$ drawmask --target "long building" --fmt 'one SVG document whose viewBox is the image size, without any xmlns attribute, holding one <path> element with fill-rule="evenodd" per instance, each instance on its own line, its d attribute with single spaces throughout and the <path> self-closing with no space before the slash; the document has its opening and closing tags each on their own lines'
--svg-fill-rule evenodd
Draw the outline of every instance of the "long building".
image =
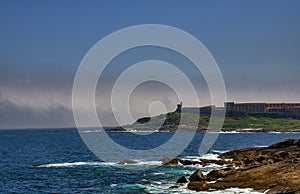
<svg viewBox="0 0 300 194">
<path fill-rule="evenodd" d="M 300 112 L 300 103 L 240 103 L 230 102 L 226 102 L 225 101 L 224 106 L 226 109 L 226 111 L 245 112 L 246 113 L 292 113 L 299 114 Z"/>
</svg>

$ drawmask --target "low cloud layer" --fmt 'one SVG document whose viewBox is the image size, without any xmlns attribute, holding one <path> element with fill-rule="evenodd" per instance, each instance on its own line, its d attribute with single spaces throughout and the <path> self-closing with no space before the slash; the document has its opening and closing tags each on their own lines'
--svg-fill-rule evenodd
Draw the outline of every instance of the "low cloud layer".
<svg viewBox="0 0 300 194">
<path fill-rule="evenodd" d="M 27 68 L 13 68 L 5 66 L 0 66 L 0 129 L 17 128 L 41 128 L 64 127 L 75 127 L 72 111 L 72 92 L 73 80 L 75 75 L 74 71 L 68 70 L 57 66 L 45 69 Z M 225 72 L 223 73 L 227 90 L 227 99 L 230 100 L 246 102 L 251 101 L 293 102 L 299 101 L 300 89 L 298 84 L 300 81 L 295 68 L 295 71 L 284 69 L 281 71 L 283 75 L 289 74 L 291 76 L 280 76 L 279 71 L 261 72 L 250 71 L 244 74 L 233 72 Z M 129 105 L 132 116 L 135 120 L 142 116 L 147 116 L 151 114 L 149 107 L 153 101 L 160 101 L 164 103 L 165 109 L 161 107 L 157 110 L 174 111 L 179 100 L 177 96 L 171 91 L 154 83 L 138 86 L 131 96 Z M 113 81 L 109 76 L 102 79 L 104 88 L 97 90 L 95 100 L 99 119 L 103 125 L 109 126 L 117 124 L 111 111 L 109 87 Z M 197 91 L 200 99 L 200 105 L 207 105 L 211 103 L 209 92 L 202 77 L 191 77 L 199 90 Z M 194 106 L 189 100 L 185 100 L 183 106 Z M 125 103 L 123 96 L 119 96 L 117 100 L 120 104 Z M 85 103 L 83 98 L 82 107 L 84 110 Z M 186 99 L 189 99 L 189 95 L 186 91 Z"/>
</svg>

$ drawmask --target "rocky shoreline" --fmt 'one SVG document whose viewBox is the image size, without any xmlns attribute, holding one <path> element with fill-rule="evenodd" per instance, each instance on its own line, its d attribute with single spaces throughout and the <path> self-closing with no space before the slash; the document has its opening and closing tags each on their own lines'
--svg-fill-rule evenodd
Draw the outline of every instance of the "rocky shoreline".
<svg viewBox="0 0 300 194">
<path fill-rule="evenodd" d="M 196 171 L 187 178 L 183 176 L 178 179 L 173 188 L 185 186 L 184 184 L 188 183 L 187 188 L 196 191 L 207 191 L 222 190 L 235 187 L 240 188 L 251 188 L 257 191 L 269 194 L 281 193 L 298 194 L 300 193 L 300 139 L 288 139 L 267 147 L 259 148 L 248 148 L 235 150 L 227 152 L 219 156 L 219 160 L 202 160 L 198 161 L 186 160 L 175 158 L 174 159 L 166 158 L 162 160 L 165 165 L 175 165 L 179 164 L 186 165 L 190 165 L 199 164 L 204 166 L 208 164 L 215 164 L 227 166 L 219 170 L 214 170 L 205 175 L 199 170 Z"/>
<path fill-rule="evenodd" d="M 132 132 L 130 131 L 139 132 L 177 132 L 177 126 L 163 126 L 158 130 L 154 128 L 129 128 L 117 127 L 105 130 L 107 131 L 105 132 Z M 255 128 L 224 128 L 220 131 L 223 132 L 263 132 L 267 133 L 278 132 L 278 133 L 283 132 L 300 132 L 300 129 L 287 130 L 281 129 L 275 129 Z M 187 126 L 183 126 L 180 132 L 196 132 L 193 130 L 191 130 L 191 127 Z M 208 129 L 206 128 L 199 128 L 195 131 L 198 132 L 208 132 Z"/>
</svg>

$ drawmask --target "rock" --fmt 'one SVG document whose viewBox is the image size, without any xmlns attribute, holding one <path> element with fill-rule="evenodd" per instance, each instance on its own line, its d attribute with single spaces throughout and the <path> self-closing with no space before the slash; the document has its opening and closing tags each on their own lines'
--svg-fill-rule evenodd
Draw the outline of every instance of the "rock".
<svg viewBox="0 0 300 194">
<path fill-rule="evenodd" d="M 177 183 L 174 185 L 169 187 L 169 189 L 179 188 L 185 185 L 182 183 Z"/>
<path fill-rule="evenodd" d="M 268 190 L 266 194 L 280 194 L 278 193 L 283 194 L 292 194 L 297 193 L 289 188 L 290 187 L 284 186 L 275 186 L 275 187 L 269 190 Z"/>
<path fill-rule="evenodd" d="M 213 170 L 206 175 L 206 180 L 208 181 L 212 181 L 216 180 L 225 176 L 226 174 L 224 170 Z"/>
<path fill-rule="evenodd" d="M 300 194 L 300 154 L 299 139 L 290 139 L 274 144 L 268 147 L 258 148 L 245 148 L 231 151 L 221 155 L 220 158 L 224 161 L 227 159 L 232 159 L 230 167 L 222 170 L 213 170 L 205 176 L 202 174 L 200 170 L 195 171 L 189 178 L 191 182 L 187 185 L 189 189 L 199 191 L 216 190 L 220 190 L 234 187 L 241 188 L 251 188 L 257 191 L 266 192 L 270 194 L 281 193 Z M 216 181 L 213 183 L 207 183 L 204 181 Z"/>
<path fill-rule="evenodd" d="M 164 158 L 162 159 L 161 159 L 164 165 L 178 165 L 180 161 L 180 159 L 176 158 Z"/>
<path fill-rule="evenodd" d="M 211 188 L 211 189 L 220 190 L 224 190 L 225 188 L 225 186 L 221 183 L 211 183 L 209 184 Z"/>
<path fill-rule="evenodd" d="M 184 177 L 186 176 L 182 176 L 175 182 L 178 183 L 186 183 L 189 181 Z"/>
<path fill-rule="evenodd" d="M 115 128 L 107 129 L 106 132 L 121 132 L 128 131 L 122 127 L 117 127 Z"/>
<path fill-rule="evenodd" d="M 167 157 L 160 160 L 162 161 L 164 165 L 176 165 L 180 164 L 185 165 L 191 165 L 200 164 L 202 163 L 198 161 L 188 160 L 184 159 L 186 160 L 184 160 L 176 158 L 169 158 Z"/>
<path fill-rule="evenodd" d="M 206 166 L 210 164 L 214 164 L 221 165 L 221 166 L 227 164 L 227 165 L 231 164 L 231 161 L 221 160 L 204 159 L 201 159 L 201 164 L 202 166 Z"/>
<path fill-rule="evenodd" d="M 201 181 L 193 181 L 195 182 L 190 182 L 188 185 L 188 189 L 196 191 L 208 191 L 210 188 L 209 184 L 205 183 L 207 182 Z"/>
<path fill-rule="evenodd" d="M 180 160 L 179 162 L 184 165 L 193 165 L 196 163 L 194 161 L 188 160 Z"/>
<path fill-rule="evenodd" d="M 270 158 L 266 155 L 259 155 L 256 159 L 257 162 L 262 163 L 264 163 Z"/>
<path fill-rule="evenodd" d="M 197 182 L 201 181 L 205 181 L 206 179 L 206 177 L 202 174 L 201 170 L 198 169 L 198 170 L 193 173 L 189 178 L 190 182 L 199 181 Z"/>
<path fill-rule="evenodd" d="M 234 164 L 238 166 L 267 165 L 282 161 L 282 160 L 291 159 L 296 157 L 300 157 L 300 151 L 298 146 L 299 142 L 299 140 L 295 139 L 288 139 L 281 142 L 272 145 L 268 147 L 258 148 L 248 148 L 235 150 L 225 153 L 220 156 L 220 158 L 225 159 L 231 159 Z M 289 153 L 293 152 L 294 154 L 293 156 Z"/>
<path fill-rule="evenodd" d="M 117 163 L 121 165 L 128 164 L 135 164 L 139 162 L 132 160 L 123 160 Z"/>
<path fill-rule="evenodd" d="M 287 139 L 281 142 L 277 143 L 276 143 L 268 147 L 269 149 L 273 149 L 284 148 L 292 146 L 298 146 L 300 141 L 300 140 L 296 139 Z"/>
<path fill-rule="evenodd" d="M 288 152 L 284 151 L 278 151 L 280 152 L 276 152 L 273 156 L 273 158 L 272 158 L 274 162 L 278 162 L 283 160 L 290 154 Z"/>
</svg>

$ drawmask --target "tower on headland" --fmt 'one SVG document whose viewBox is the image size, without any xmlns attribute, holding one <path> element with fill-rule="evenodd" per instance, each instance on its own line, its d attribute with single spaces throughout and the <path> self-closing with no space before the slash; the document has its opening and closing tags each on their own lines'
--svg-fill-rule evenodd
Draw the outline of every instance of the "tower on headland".
<svg viewBox="0 0 300 194">
<path fill-rule="evenodd" d="M 181 113 L 182 109 L 182 107 L 183 103 L 181 101 L 178 105 L 177 103 L 177 108 L 175 112 Z"/>
</svg>

